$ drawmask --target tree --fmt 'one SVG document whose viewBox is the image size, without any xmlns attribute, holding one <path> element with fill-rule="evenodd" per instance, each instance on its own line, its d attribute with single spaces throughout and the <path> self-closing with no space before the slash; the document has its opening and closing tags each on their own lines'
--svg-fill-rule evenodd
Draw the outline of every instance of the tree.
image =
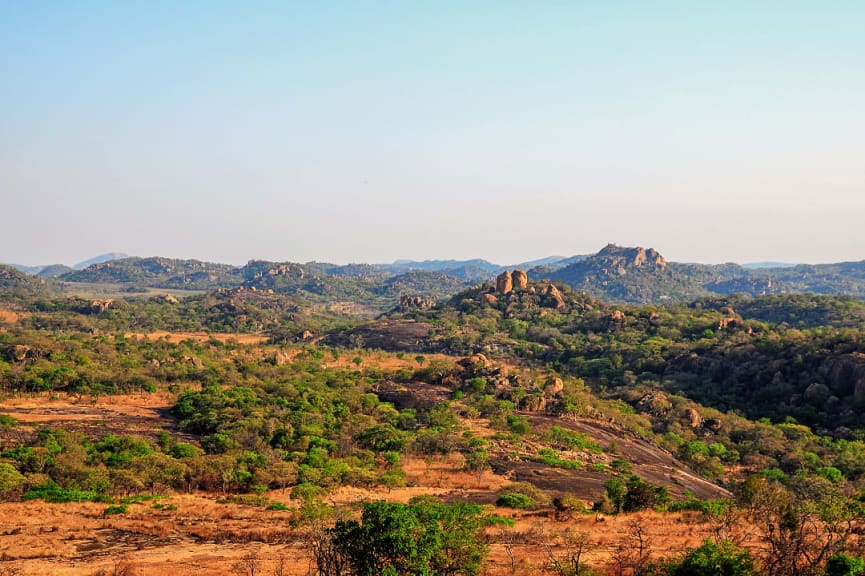
<svg viewBox="0 0 865 576">
<path fill-rule="evenodd" d="M 687 550 L 683 558 L 678 562 L 666 566 L 663 572 L 669 576 L 756 576 L 757 572 L 752 559 L 748 551 L 740 549 L 729 541 L 724 541 L 719 544 L 707 539 L 700 547 Z"/>
<path fill-rule="evenodd" d="M 829 558 L 826 564 L 825 571 L 825 576 L 861 576 L 865 571 L 865 561 L 860 558 L 855 558 L 842 553 L 838 553 Z"/>
<path fill-rule="evenodd" d="M 740 486 L 737 496 L 740 505 L 745 509 L 748 520 L 759 529 L 766 548 L 763 557 L 764 572 L 769 576 L 807 576 L 820 573 L 830 557 L 841 552 L 852 534 L 862 530 L 864 520 L 860 506 L 845 496 L 829 481 L 821 477 L 797 478 L 791 481 L 789 487 L 761 476 L 751 476 Z"/>
<path fill-rule="evenodd" d="M 424 499 L 406 504 L 379 501 L 364 504 L 361 521 L 340 521 L 325 535 L 329 540 L 313 547 L 319 576 L 336 576 L 347 573 L 353 576 L 433 576 L 467 576 L 478 574 L 487 552 L 487 546 L 480 533 L 483 523 L 478 506 L 467 504 L 446 505 Z M 347 572 L 336 571 L 347 568 Z"/>
<path fill-rule="evenodd" d="M 21 488 L 25 481 L 25 478 L 16 468 L 9 464 L 4 462 L 0 462 L 0 497 L 4 498 Z"/>
</svg>

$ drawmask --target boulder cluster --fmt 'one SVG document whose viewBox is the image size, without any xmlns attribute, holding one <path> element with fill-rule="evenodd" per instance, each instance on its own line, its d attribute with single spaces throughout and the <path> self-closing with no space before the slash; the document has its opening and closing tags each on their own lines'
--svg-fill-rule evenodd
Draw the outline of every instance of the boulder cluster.
<svg viewBox="0 0 865 576">
<path fill-rule="evenodd" d="M 518 409 L 533 412 L 554 411 L 563 404 L 564 383 L 561 378 L 552 375 L 541 381 L 536 381 L 518 373 L 511 373 L 504 367 L 493 362 L 483 354 L 478 353 L 464 358 L 457 362 L 456 370 L 443 378 L 441 384 L 453 389 L 469 389 L 477 386 L 482 382 L 486 392 L 492 394 L 497 398 L 514 400 Z M 522 395 L 513 395 L 518 388 L 526 392 Z"/>
<path fill-rule="evenodd" d="M 517 269 L 512 272 L 505 271 L 496 278 L 496 292 L 500 294 L 507 294 L 515 290 L 526 290 L 528 283 L 527 273 L 525 271 Z"/>
<path fill-rule="evenodd" d="M 433 308 L 436 304 L 436 300 L 434 299 L 421 296 L 403 295 L 400 299 L 398 307 L 398 310 L 402 311 L 415 310 L 421 310 Z"/>
<path fill-rule="evenodd" d="M 511 314 L 516 310 L 531 305 L 530 302 L 545 308 L 554 308 L 562 311 L 566 306 L 565 300 L 560 290 L 553 284 L 541 285 L 535 284 L 530 287 L 527 272 L 517 269 L 512 271 L 506 271 L 497 276 L 495 287 L 478 295 L 482 304 L 495 307 L 504 299 L 507 303 L 506 313 Z"/>
</svg>

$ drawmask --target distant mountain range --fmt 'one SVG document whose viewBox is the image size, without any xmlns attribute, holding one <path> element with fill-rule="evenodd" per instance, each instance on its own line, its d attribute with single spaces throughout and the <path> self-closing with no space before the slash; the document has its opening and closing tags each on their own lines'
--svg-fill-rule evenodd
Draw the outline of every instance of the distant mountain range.
<svg viewBox="0 0 865 576">
<path fill-rule="evenodd" d="M 781 268 L 787 268 L 792 267 L 797 265 L 792 263 L 772 262 L 754 262 L 750 263 L 745 263 L 740 266 L 749 269 Z"/>
<path fill-rule="evenodd" d="M 74 270 L 82 270 L 94 264 L 102 263 L 108 261 L 121 259 L 130 257 L 126 254 L 113 252 L 100 255 L 78 263 L 71 267 L 61 264 L 55 264 L 39 266 L 33 266 L 13 264 L 8 265 L 24 273 L 37 276 L 44 278 L 57 278 Z"/>
<path fill-rule="evenodd" d="M 58 265 L 33 268 L 15 267 L 29 274 L 65 282 L 110 283 L 155 288 L 205 290 L 243 287 L 289 294 L 304 294 L 330 300 L 376 301 L 386 307 L 404 295 L 421 295 L 439 299 L 452 295 L 467 287 L 493 281 L 503 270 L 526 269 L 530 278 L 557 281 L 608 302 L 651 303 L 691 300 L 717 295 L 743 294 L 749 296 L 794 293 L 846 295 L 865 300 L 865 261 L 815 265 L 795 265 L 772 263 L 710 265 L 668 262 L 656 250 L 637 247 L 622 247 L 610 244 L 596 254 L 546 258 L 505 267 L 482 259 L 458 260 L 397 261 L 390 264 L 356 264 L 340 265 L 316 262 L 304 263 L 252 261 L 243 266 L 157 257 L 142 258 L 108 254 L 92 259 L 81 271 Z"/>
</svg>

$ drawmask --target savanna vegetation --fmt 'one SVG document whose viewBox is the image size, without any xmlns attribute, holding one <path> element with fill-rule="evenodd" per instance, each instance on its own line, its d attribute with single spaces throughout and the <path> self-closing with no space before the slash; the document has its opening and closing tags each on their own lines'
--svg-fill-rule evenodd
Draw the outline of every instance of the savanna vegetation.
<svg viewBox="0 0 865 576">
<path fill-rule="evenodd" d="M 131 433 L 21 422 L 0 408 L 0 497 L 8 502 L 97 503 L 104 518 L 128 517 L 145 498 L 164 511 L 160 498 L 173 494 L 210 494 L 227 503 L 287 513 L 286 524 L 303 529 L 317 574 L 481 574 L 491 548 L 512 551 L 519 545 L 512 519 L 544 514 L 558 523 L 591 517 L 633 518 L 633 524 L 602 563 L 593 555 L 599 543 L 575 531 L 554 541 L 537 534 L 523 538 L 546 546 L 542 569 L 554 574 L 715 574 L 826 575 L 863 573 L 860 534 L 865 528 L 865 339 L 863 304 L 853 299 L 822 296 L 706 297 L 687 303 L 617 307 L 559 285 L 534 284 L 510 294 L 497 294 L 489 284 L 463 291 L 444 304 L 400 307 L 373 324 L 286 287 L 311 280 L 292 268 L 250 263 L 247 271 L 261 288 L 237 287 L 182 298 L 135 294 L 109 301 L 62 297 L 48 285 L 9 275 L 0 335 L 0 394 L 3 400 L 64 398 L 90 405 L 115 395 L 160 394 L 168 398 L 162 427 Z M 643 513 L 698 516 L 713 529 L 706 540 L 674 557 L 655 555 L 638 518 Z M 407 465 L 444 461 L 480 486 L 494 477 L 497 483 L 464 498 L 428 495 L 403 502 L 386 501 L 391 491 L 417 487 Z M 358 339 L 345 339 L 347 346 L 327 346 L 319 337 L 409 325 L 430 327 L 394 342 L 391 351 L 371 351 Z M 396 294 L 433 276 L 380 277 L 375 270 L 358 267 L 344 270 L 346 282 L 389 282 Z M 338 509 L 327 498 L 345 487 L 381 496 Z M 653 472 L 645 453 L 683 471 L 681 477 Z M 147 283 L 158 283 L 177 263 L 157 262 Z M 150 337 L 154 331 L 204 333 L 198 338 Z M 225 334 L 259 334 L 261 341 L 246 344 Z M 203 269 L 200 273 L 241 275 L 246 272 Z M 140 277 L 111 278 L 134 285 Z M 125 274 L 123 266 L 101 271 Z M 199 278 L 182 266 L 178 274 Z"/>
</svg>

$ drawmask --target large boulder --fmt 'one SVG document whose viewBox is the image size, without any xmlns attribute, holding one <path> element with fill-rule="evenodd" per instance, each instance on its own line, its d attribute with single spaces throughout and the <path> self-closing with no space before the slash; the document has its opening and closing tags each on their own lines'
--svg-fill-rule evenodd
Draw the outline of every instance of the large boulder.
<svg viewBox="0 0 865 576">
<path fill-rule="evenodd" d="M 686 408 L 683 412 L 683 417 L 687 422 L 690 428 L 695 429 L 699 429 L 702 425 L 702 418 L 698 411 L 693 408 Z"/>
<path fill-rule="evenodd" d="M 557 397 L 561 395 L 564 389 L 564 385 L 562 379 L 554 376 L 550 376 L 546 381 L 544 385 L 544 395 L 548 397 Z"/>
<path fill-rule="evenodd" d="M 497 276 L 496 282 L 496 291 L 501 294 L 506 294 L 511 292 L 513 288 L 512 276 L 510 272 L 506 271 Z"/>
<path fill-rule="evenodd" d="M 550 284 L 546 288 L 544 292 L 548 305 L 557 309 L 557 310 L 565 309 L 565 304 L 564 299 L 561 293 L 555 285 Z"/>
<path fill-rule="evenodd" d="M 831 390 L 828 387 L 821 383 L 813 383 L 805 389 L 803 396 L 807 402 L 817 407 L 822 407 L 832 394 Z"/>
<path fill-rule="evenodd" d="M 522 290 L 526 289 L 528 282 L 527 272 L 518 269 L 513 271 L 511 275 L 512 276 L 513 290 Z"/>
<path fill-rule="evenodd" d="M 823 367 L 826 374 L 825 383 L 834 394 L 842 398 L 853 395 L 855 403 L 865 403 L 865 354 L 854 353 L 839 356 L 828 360 Z"/>
<path fill-rule="evenodd" d="M 523 397 L 520 401 L 520 408 L 526 411 L 533 412 L 540 412 L 546 410 L 547 400 L 543 394 L 531 394 Z"/>
</svg>

